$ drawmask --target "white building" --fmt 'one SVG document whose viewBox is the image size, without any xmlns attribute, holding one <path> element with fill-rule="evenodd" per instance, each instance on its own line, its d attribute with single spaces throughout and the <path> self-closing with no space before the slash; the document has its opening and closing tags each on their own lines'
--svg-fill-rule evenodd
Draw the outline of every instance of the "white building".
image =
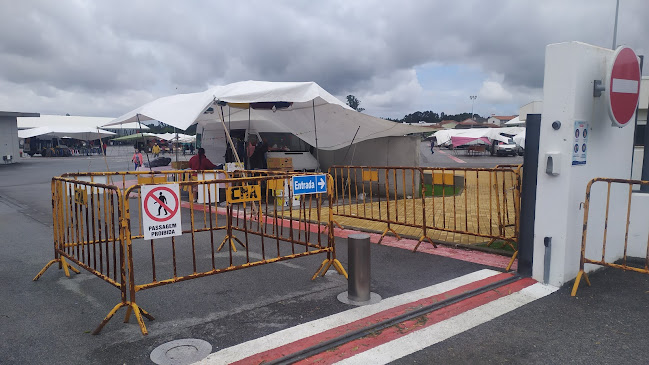
<svg viewBox="0 0 649 365">
<path fill-rule="evenodd" d="M 517 117 L 516 115 L 508 116 L 501 116 L 493 115 L 488 118 L 487 123 L 489 123 L 497 125 L 502 126 L 507 122 Z"/>
<path fill-rule="evenodd" d="M 20 152 L 17 123 L 17 118 L 21 117 L 38 117 L 39 113 L 28 113 L 16 112 L 0 111 L 0 155 L 4 164 L 17 162 L 17 158 L 20 156 Z"/>
</svg>

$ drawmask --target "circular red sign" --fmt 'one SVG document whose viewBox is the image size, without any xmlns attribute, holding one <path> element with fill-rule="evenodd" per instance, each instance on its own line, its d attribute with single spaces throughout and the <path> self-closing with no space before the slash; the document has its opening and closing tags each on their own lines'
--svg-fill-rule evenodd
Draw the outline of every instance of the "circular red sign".
<svg viewBox="0 0 649 365">
<path fill-rule="evenodd" d="M 634 51 L 630 48 L 622 46 L 617 49 L 613 57 L 613 61 L 607 76 L 606 92 L 608 96 L 608 111 L 613 123 L 619 127 L 623 127 L 629 124 L 636 110 L 639 98 L 640 82 L 641 77 L 638 59 Z"/>
<path fill-rule="evenodd" d="M 143 202 L 144 210 L 148 217 L 157 222 L 163 222 L 173 218 L 178 210 L 179 205 L 179 201 L 178 197 L 173 190 L 167 187 L 157 187 L 148 192 Z M 148 199 L 154 199 L 169 212 L 168 216 L 161 218 L 156 217 L 149 211 L 148 206 Z M 163 190 L 171 194 L 175 201 L 175 207 L 172 211 L 166 204 L 162 203 L 154 194 L 155 192 Z"/>
</svg>

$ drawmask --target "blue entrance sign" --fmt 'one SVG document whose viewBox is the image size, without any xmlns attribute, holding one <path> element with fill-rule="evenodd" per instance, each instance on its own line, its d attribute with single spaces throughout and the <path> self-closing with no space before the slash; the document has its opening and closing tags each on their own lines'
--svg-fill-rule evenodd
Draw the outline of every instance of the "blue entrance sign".
<svg viewBox="0 0 649 365">
<path fill-rule="evenodd" d="M 323 193 L 327 192 L 327 178 L 326 174 L 320 174 L 318 175 L 309 175 L 293 176 L 291 181 L 291 185 L 293 190 L 293 195 L 298 195 L 318 193 Z"/>
</svg>

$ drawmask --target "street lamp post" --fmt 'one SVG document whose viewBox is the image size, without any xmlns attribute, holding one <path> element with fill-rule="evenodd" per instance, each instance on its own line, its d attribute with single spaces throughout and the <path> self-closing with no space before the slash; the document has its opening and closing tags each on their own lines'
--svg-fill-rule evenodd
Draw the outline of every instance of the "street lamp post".
<svg viewBox="0 0 649 365">
<path fill-rule="evenodd" d="M 477 96 L 475 95 L 470 95 L 470 99 L 472 100 L 472 106 L 471 119 L 474 119 L 474 113 L 473 115 L 474 105 L 475 99 L 477 99 Z"/>
</svg>

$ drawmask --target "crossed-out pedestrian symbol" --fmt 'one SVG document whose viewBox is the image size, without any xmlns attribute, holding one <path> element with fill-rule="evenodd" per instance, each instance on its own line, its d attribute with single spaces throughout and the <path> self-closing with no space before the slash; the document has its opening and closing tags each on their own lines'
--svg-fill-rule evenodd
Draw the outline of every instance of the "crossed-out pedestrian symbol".
<svg viewBox="0 0 649 365">
<path fill-rule="evenodd" d="M 158 222 L 163 222 L 173 218 L 178 210 L 179 204 L 178 198 L 174 191 L 166 187 L 158 187 L 147 193 L 144 202 L 144 210 L 148 217 Z M 157 204 L 157 212 L 155 212 L 155 207 Z"/>
</svg>

